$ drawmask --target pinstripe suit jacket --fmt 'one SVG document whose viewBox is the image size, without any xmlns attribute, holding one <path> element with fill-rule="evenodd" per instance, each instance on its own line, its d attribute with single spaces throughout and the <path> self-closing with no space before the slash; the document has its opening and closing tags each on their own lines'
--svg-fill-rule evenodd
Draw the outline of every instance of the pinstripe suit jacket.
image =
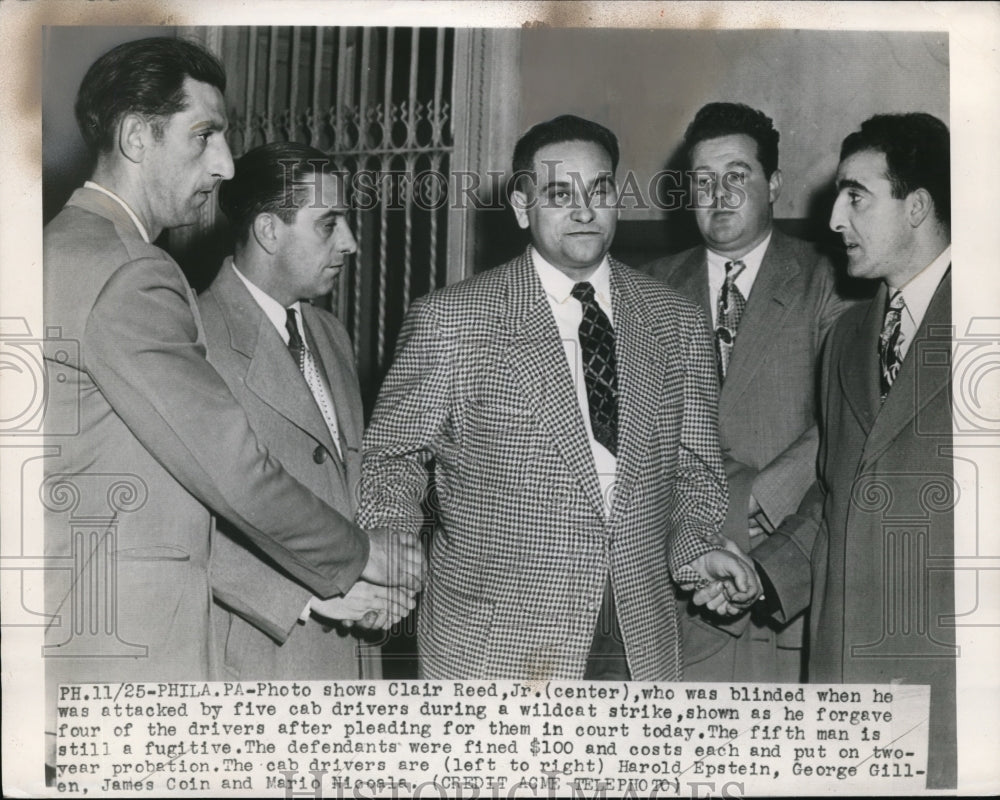
<svg viewBox="0 0 1000 800">
<path fill-rule="evenodd" d="M 619 446 L 615 497 L 607 519 L 581 414 L 555 321 L 529 254 L 415 302 L 404 324 L 394 363 L 382 387 L 365 442 L 359 524 L 418 529 L 429 461 L 433 458 L 439 506 L 418 630 L 422 675 L 427 678 L 581 679 L 607 575 L 611 576 L 631 674 L 635 680 L 673 680 L 681 676 L 680 642 L 670 573 L 713 547 L 705 540 L 718 531 L 726 511 L 726 488 L 716 426 L 716 386 L 712 348 L 699 310 L 665 286 L 611 260 L 611 281 L 619 375 Z"/>
<path fill-rule="evenodd" d="M 730 505 L 723 533 L 745 551 L 749 549 L 747 510 L 751 492 L 775 527 L 797 507 L 814 480 L 818 444 L 816 394 L 821 346 L 829 329 L 849 304 L 836 292 L 834 267 L 811 244 L 787 236 L 775 228 L 747 303 L 719 401 L 719 427 L 730 491 Z M 758 673 L 748 660 L 722 650 L 734 645 L 731 638 L 752 635 L 775 644 L 775 633 L 760 626 L 752 634 L 748 629 L 749 615 L 717 627 L 704 622 L 698 615 L 685 616 L 685 661 L 690 679 L 698 681 L 698 665 L 710 658 L 721 658 L 734 665 L 729 681 L 775 681 L 776 675 Z M 704 246 L 653 262 L 645 269 L 702 307 L 706 320 L 712 320 Z M 784 646 L 801 647 L 803 628 L 801 617 L 778 635 Z"/>
</svg>

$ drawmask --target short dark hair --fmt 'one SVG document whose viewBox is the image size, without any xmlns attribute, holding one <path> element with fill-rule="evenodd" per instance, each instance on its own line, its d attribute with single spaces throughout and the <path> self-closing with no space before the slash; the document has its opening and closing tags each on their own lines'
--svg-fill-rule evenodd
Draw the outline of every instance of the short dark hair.
<svg viewBox="0 0 1000 800">
<path fill-rule="evenodd" d="M 683 151 L 685 159 L 690 166 L 691 152 L 697 144 L 704 141 L 725 136 L 743 134 L 753 139 L 757 146 L 757 158 L 764 170 L 766 177 L 770 178 L 778 166 L 778 148 L 780 135 L 773 125 L 772 119 L 762 112 L 741 103 L 715 102 L 704 105 L 697 113 L 694 119 L 689 125 L 684 136 Z"/>
<path fill-rule="evenodd" d="M 338 174 L 331 156 L 311 146 L 295 142 L 274 142 L 249 150 L 234 163 L 234 178 L 221 184 L 218 203 L 232 225 L 237 242 L 247 242 L 255 218 L 262 213 L 273 213 L 286 223 L 291 222 L 310 196 L 315 196 L 319 174 Z"/>
<path fill-rule="evenodd" d="M 530 128 L 518 141 L 514 149 L 512 162 L 513 174 L 519 184 L 521 177 L 534 173 L 534 157 L 540 149 L 549 145 L 575 141 L 592 142 L 603 148 L 607 153 L 611 161 L 612 173 L 616 172 L 620 155 L 618 139 L 612 131 L 600 124 L 574 115 L 561 115 L 545 122 L 539 123 Z"/>
<path fill-rule="evenodd" d="M 932 115 L 920 112 L 907 113 L 875 115 L 861 124 L 860 129 L 848 135 L 843 141 L 840 154 L 841 161 L 858 152 L 871 151 L 883 153 L 887 164 L 887 177 L 892 188 L 892 196 L 900 200 L 919 188 L 926 189 L 934 204 L 935 215 L 939 222 L 950 230 L 950 132 L 945 123 Z"/>
<path fill-rule="evenodd" d="M 76 118 L 84 140 L 93 155 L 113 149 L 117 125 L 124 114 L 138 113 L 152 121 L 155 135 L 162 136 L 162 123 L 165 118 L 184 109 L 187 102 L 183 84 L 186 77 L 211 85 L 224 92 L 226 85 L 225 71 L 219 60 L 200 46 L 184 39 L 165 37 L 154 37 L 121 44 L 101 56 L 88 69 L 80 85 L 75 106 Z"/>
</svg>

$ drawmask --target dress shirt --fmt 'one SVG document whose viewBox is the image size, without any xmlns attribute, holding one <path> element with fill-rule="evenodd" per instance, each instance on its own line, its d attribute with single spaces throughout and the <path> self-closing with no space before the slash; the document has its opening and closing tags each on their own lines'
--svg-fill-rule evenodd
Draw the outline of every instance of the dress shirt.
<svg viewBox="0 0 1000 800">
<path fill-rule="evenodd" d="M 898 287 L 903 295 L 904 307 L 900 319 L 900 359 L 904 358 L 937 288 L 951 262 L 951 249 L 950 245 L 919 273 L 912 278 L 902 287 Z M 896 287 L 889 286 L 890 297 Z"/>
<path fill-rule="evenodd" d="M 124 200 L 114 193 L 100 185 L 89 180 L 84 182 L 84 188 L 92 189 L 101 193 L 113 199 L 122 206 L 136 226 L 142 237 L 146 243 L 150 243 L 150 238 L 146 229 L 135 213 Z"/>
<path fill-rule="evenodd" d="M 752 287 L 771 239 L 770 231 L 765 239 L 752 250 L 737 260 L 723 255 L 706 248 L 709 292 L 713 330 L 718 324 L 718 311 L 719 295 L 725 282 L 726 274 L 725 263 L 736 260 L 743 261 L 745 267 L 735 280 L 735 284 L 745 300 L 749 300 Z"/>
<path fill-rule="evenodd" d="M 570 294 L 577 283 L 548 262 L 532 247 L 531 256 L 537 274 L 545 292 L 557 326 L 573 381 L 579 407 L 587 434 L 604 503 L 605 516 L 610 513 L 616 474 L 616 457 L 594 438 L 590 420 L 590 413 L 579 336 L 579 328 L 583 315 L 582 304 Z M 598 304 L 614 326 L 610 282 L 610 266 L 606 256 L 588 281 L 594 288 Z"/>
</svg>

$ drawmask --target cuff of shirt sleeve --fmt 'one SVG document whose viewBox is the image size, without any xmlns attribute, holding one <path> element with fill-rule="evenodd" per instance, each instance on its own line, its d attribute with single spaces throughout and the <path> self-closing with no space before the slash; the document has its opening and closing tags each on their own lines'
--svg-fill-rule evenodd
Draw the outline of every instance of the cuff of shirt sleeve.
<svg viewBox="0 0 1000 800">
<path fill-rule="evenodd" d="M 760 564 L 754 559 L 755 569 L 762 588 L 762 598 L 754 605 L 754 609 L 770 617 L 780 612 L 782 607 L 773 584 Z"/>
</svg>

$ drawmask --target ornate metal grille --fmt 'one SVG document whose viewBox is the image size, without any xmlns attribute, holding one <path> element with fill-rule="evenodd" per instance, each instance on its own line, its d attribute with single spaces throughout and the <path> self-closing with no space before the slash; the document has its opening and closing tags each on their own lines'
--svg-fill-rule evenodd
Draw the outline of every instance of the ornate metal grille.
<svg viewBox="0 0 1000 800">
<path fill-rule="evenodd" d="M 452 111 L 455 31 L 447 29 L 249 27 L 223 29 L 222 49 L 230 78 L 230 143 L 235 156 L 268 141 L 304 141 L 332 155 L 353 178 L 354 201 L 350 219 L 359 248 L 328 304 L 351 331 L 367 404 L 372 400 L 391 353 L 402 318 L 411 300 L 447 282 L 448 179 L 454 147 Z"/>
</svg>

